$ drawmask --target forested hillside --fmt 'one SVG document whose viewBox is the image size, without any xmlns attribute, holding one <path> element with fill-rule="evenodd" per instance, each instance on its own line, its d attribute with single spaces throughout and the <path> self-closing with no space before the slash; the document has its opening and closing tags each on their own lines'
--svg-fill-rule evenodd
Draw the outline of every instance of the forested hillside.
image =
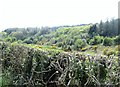
<svg viewBox="0 0 120 87">
<path fill-rule="evenodd" d="M 118 19 L 111 19 L 110 21 L 102 22 L 94 24 L 85 24 L 69 26 L 48 27 L 34 28 L 30 27 L 26 28 L 10 28 L 3 30 L 5 31 L 0 32 L 0 58 L 1 56 L 0 64 L 2 67 L 2 73 L 0 73 L 1 77 L 2 75 L 2 81 L 0 76 L 0 80 L 1 86 L 12 85 L 26 85 L 31 86 L 35 85 L 43 87 L 55 87 L 59 86 L 64 87 L 74 86 L 81 87 L 87 86 L 88 87 L 95 87 L 99 85 L 106 86 L 114 85 L 118 86 L 120 85 L 119 70 L 119 65 L 120 65 L 118 61 L 120 61 L 118 56 L 120 55 L 120 35 L 118 27 Z"/>
<path fill-rule="evenodd" d="M 11 28 L 7 29 L 0 33 L 1 38 L 0 38 L 1 40 L 13 43 L 13 42 L 25 44 L 35 44 L 41 46 L 39 45 L 50 47 L 57 48 L 61 49 L 65 51 L 85 51 L 92 48 L 93 46 L 93 49 L 99 48 L 101 46 L 111 46 L 113 47 L 118 45 L 120 40 L 120 36 L 118 30 L 118 19 L 111 19 L 109 22 L 108 20 L 105 22 L 100 21 L 100 23 L 92 24 L 85 24 L 70 26 L 66 26 L 50 27 L 32 28 Z"/>
</svg>

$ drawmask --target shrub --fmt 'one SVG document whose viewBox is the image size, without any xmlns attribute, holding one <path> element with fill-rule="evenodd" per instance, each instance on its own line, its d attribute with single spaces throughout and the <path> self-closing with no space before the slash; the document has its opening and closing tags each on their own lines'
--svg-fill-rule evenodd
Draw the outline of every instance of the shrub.
<svg viewBox="0 0 120 87">
<path fill-rule="evenodd" d="M 115 51 L 111 51 L 113 50 L 107 52 L 107 56 L 109 56 L 114 54 L 115 55 L 116 54 Z"/>
<path fill-rule="evenodd" d="M 108 50 L 106 47 L 103 51 L 103 54 L 106 55 Z"/>
<path fill-rule="evenodd" d="M 92 45 L 96 45 L 102 43 L 103 39 L 103 37 L 99 36 L 95 36 L 94 38 L 90 40 L 89 44 Z"/>
<path fill-rule="evenodd" d="M 7 37 L 6 39 L 5 37 L 5 41 L 12 42 L 12 38 L 11 37 Z"/>
<path fill-rule="evenodd" d="M 120 35 L 116 37 L 115 40 L 114 40 L 116 45 L 120 45 Z"/>
<path fill-rule="evenodd" d="M 115 54 L 117 57 L 119 55 L 120 51 L 116 51 Z"/>
<path fill-rule="evenodd" d="M 106 49 L 104 49 L 103 54 L 109 56 L 114 54 L 115 55 L 116 55 L 116 51 L 110 50 L 109 51 L 106 47 Z"/>
<path fill-rule="evenodd" d="M 12 37 L 12 42 L 17 41 L 16 37 Z"/>
<path fill-rule="evenodd" d="M 58 48 L 59 47 L 62 47 L 64 45 L 62 44 L 64 43 L 61 42 L 57 43 Z"/>
<path fill-rule="evenodd" d="M 95 36 L 94 39 L 95 43 L 94 41 L 94 44 L 98 44 L 102 43 L 103 39 L 103 37 L 97 36 Z"/>
<path fill-rule="evenodd" d="M 38 45 L 36 46 L 34 47 L 36 48 L 42 48 L 42 46 Z"/>
<path fill-rule="evenodd" d="M 114 40 L 112 39 L 114 38 L 106 37 L 105 38 L 103 44 L 105 46 L 109 46 L 113 45 Z"/>
<path fill-rule="evenodd" d="M 116 51 L 120 51 L 120 45 L 118 45 L 116 49 Z"/>
<path fill-rule="evenodd" d="M 5 87 L 8 85 L 20 85 L 31 86 L 35 84 L 36 85 L 40 85 L 40 87 L 42 87 L 46 86 L 51 87 L 48 85 L 51 85 L 51 82 L 57 82 L 60 86 L 61 84 L 68 85 L 68 84 L 71 85 L 73 87 L 76 85 L 77 87 L 81 86 L 80 87 L 88 86 L 86 87 L 95 87 L 97 86 L 96 82 L 98 83 L 98 81 L 106 86 L 108 86 L 108 83 L 111 83 L 115 85 L 118 85 L 119 81 L 118 74 L 119 76 L 119 70 L 117 69 L 119 65 L 117 61 L 118 59 L 114 57 L 110 62 L 107 58 L 109 57 L 102 57 L 100 54 L 100 58 L 97 58 L 97 56 L 89 56 L 82 54 L 76 53 L 71 54 L 63 52 L 37 50 L 26 46 L 22 46 L 18 44 L 11 46 L 11 44 L 0 43 L 0 48 L 2 48 L 4 53 L 1 52 L 0 51 L 0 56 L 1 54 L 3 55 L 2 62 L 2 71 L 5 72 L 3 76 L 4 77 L 5 75 L 7 79 L 3 78 L 2 81 L 3 82 L 2 86 Z M 70 83 L 71 79 L 71 77 L 73 78 L 72 81 L 72 83 Z M 55 87 L 58 85 L 52 85 Z M 96 86 L 92 86 L 95 84 Z M 111 54 L 112 52 L 108 53 Z M 64 81 L 65 83 L 62 82 Z M 31 78 L 32 76 L 32 80 Z M 110 82 L 109 80 L 110 78 Z"/>
<path fill-rule="evenodd" d="M 88 49 L 86 48 L 82 48 L 81 51 L 86 51 Z"/>
<path fill-rule="evenodd" d="M 119 44 L 115 50 L 116 50 L 116 55 L 118 56 L 120 53 L 120 46 Z"/>
<path fill-rule="evenodd" d="M 55 46 L 50 47 L 53 49 L 54 49 L 58 48 Z"/>
<path fill-rule="evenodd" d="M 23 42 L 23 43 L 32 44 L 33 41 L 29 39 L 25 39 Z"/>
<path fill-rule="evenodd" d="M 77 39 L 75 42 L 75 49 L 78 50 L 81 48 L 86 46 L 86 42 L 80 39 Z"/>
<path fill-rule="evenodd" d="M 92 45 L 94 45 L 94 39 L 90 39 L 92 40 L 89 40 L 89 44 Z"/>
<path fill-rule="evenodd" d="M 91 48 L 95 51 L 97 51 L 98 46 L 94 46 Z"/>
</svg>

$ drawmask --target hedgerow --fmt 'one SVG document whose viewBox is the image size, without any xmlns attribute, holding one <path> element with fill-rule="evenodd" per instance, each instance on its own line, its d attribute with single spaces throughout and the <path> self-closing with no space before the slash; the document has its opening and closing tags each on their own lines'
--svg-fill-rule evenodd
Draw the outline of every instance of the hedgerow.
<svg viewBox="0 0 120 87">
<path fill-rule="evenodd" d="M 105 56 L 99 55 L 97 56 L 85 55 L 75 52 L 72 53 L 68 52 L 55 52 L 47 51 L 43 49 L 42 50 L 34 48 L 27 47 L 23 45 L 17 44 L 13 44 L 0 42 L 0 50 L 1 59 L 0 61 L 2 65 L 2 78 L 4 78 L 5 79 L 1 82 L 3 86 L 8 85 L 21 85 L 34 86 L 38 85 L 41 87 L 55 87 L 59 86 L 64 87 L 73 86 L 82 87 L 86 86 L 91 87 L 89 86 L 94 87 L 102 85 L 108 86 L 106 85 L 115 85 L 119 86 L 120 85 L 119 70 L 120 70 L 118 57 L 112 56 Z M 7 83 L 4 83 L 4 81 L 6 78 Z"/>
</svg>

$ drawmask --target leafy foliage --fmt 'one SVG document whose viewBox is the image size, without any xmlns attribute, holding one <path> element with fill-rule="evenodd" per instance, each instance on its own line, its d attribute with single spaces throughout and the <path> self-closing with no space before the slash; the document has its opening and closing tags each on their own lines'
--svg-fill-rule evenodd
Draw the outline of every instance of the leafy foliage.
<svg viewBox="0 0 120 87">
<path fill-rule="evenodd" d="M 119 85 L 119 80 L 118 76 L 119 74 L 119 70 L 116 69 L 120 66 L 118 66 L 118 58 L 117 58 L 114 56 L 107 57 L 101 56 L 97 56 L 85 55 L 77 53 L 60 52 L 52 51 L 47 51 L 34 48 L 25 46 L 25 45 L 5 43 L 0 43 L 1 52 L 2 58 L 1 60 L 3 69 L 2 68 L 3 73 L 3 77 L 4 75 L 6 77 L 7 85 L 9 84 L 12 85 L 24 85 L 33 86 L 38 85 L 43 87 L 44 86 L 48 86 L 48 87 L 52 85 L 57 86 L 57 85 L 68 86 L 75 86 L 73 85 L 80 86 L 90 86 L 95 87 L 98 85 L 104 84 L 105 85 L 110 84 Z"/>
<path fill-rule="evenodd" d="M 92 37 L 99 34 L 100 36 L 104 36 L 105 38 L 105 36 L 109 37 L 116 36 L 120 34 L 118 30 L 118 20 L 120 19 L 111 19 L 109 22 L 108 20 L 105 22 L 100 21 L 99 25 L 98 23 L 93 25 L 93 27 L 92 25 L 89 31 L 89 33 Z"/>
<path fill-rule="evenodd" d="M 107 37 L 105 37 L 103 44 L 103 45 L 108 46 L 109 46 L 113 45 L 114 41 L 113 38 Z"/>
<path fill-rule="evenodd" d="M 91 87 L 89 86 L 95 87 L 101 85 L 105 85 L 105 86 L 114 84 L 119 86 L 120 85 L 119 80 L 120 82 L 119 75 L 119 60 L 118 56 L 120 55 L 119 48 L 120 50 L 120 45 L 116 50 L 112 50 L 118 45 L 120 40 L 120 36 L 117 32 L 118 27 L 116 25 L 118 21 L 118 20 L 113 19 L 110 21 L 102 22 L 95 24 L 89 24 L 70 26 L 47 27 L 35 28 L 11 28 L 7 29 L 0 33 L 0 59 L 0 64 L 2 67 L 2 73 L 3 81 L 1 82 L 3 86 L 8 85 L 18 85 L 37 86 L 35 85 L 42 87 L 53 87 L 59 85 L 63 87 L 74 86 L 78 86 L 82 87 L 86 86 Z M 95 55 L 89 55 L 89 54 L 91 50 L 93 51 Z M 103 56 L 100 51 L 100 49 L 103 53 Z"/>
</svg>

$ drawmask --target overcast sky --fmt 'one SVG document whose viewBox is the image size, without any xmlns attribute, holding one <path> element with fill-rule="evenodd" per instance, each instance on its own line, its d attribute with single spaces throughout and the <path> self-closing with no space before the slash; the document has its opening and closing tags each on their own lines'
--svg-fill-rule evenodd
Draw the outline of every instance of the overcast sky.
<svg viewBox="0 0 120 87">
<path fill-rule="evenodd" d="M 100 21 L 101 20 L 105 20 L 108 18 L 114 17 L 117 18 L 118 16 L 118 1 L 120 0 L 0 0 L 0 31 L 7 28 L 18 27 L 34 27 L 49 26 L 68 25 L 72 25 L 88 23 L 95 23 Z"/>
</svg>

